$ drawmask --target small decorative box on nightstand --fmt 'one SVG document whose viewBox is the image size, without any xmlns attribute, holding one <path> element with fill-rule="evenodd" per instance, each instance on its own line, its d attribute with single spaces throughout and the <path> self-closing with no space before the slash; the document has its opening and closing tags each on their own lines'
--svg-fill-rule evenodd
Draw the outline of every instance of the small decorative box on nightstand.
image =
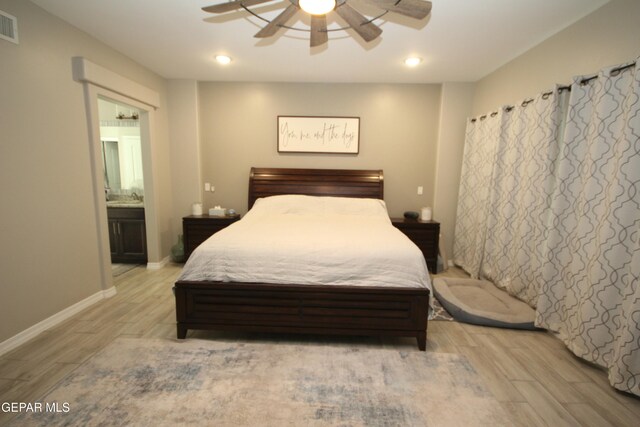
<svg viewBox="0 0 640 427">
<path fill-rule="evenodd" d="M 231 216 L 211 216 L 205 214 L 201 215 L 192 215 L 183 217 L 183 237 L 185 260 L 189 257 L 195 248 L 211 236 L 234 222 L 240 219 L 240 215 L 236 214 Z"/>
<path fill-rule="evenodd" d="M 423 254 L 429 271 L 434 274 L 437 272 L 437 262 L 439 243 L 439 232 L 440 224 L 435 221 L 423 221 L 419 219 L 395 218 L 391 218 L 392 224 L 406 235 L 419 247 Z"/>
</svg>

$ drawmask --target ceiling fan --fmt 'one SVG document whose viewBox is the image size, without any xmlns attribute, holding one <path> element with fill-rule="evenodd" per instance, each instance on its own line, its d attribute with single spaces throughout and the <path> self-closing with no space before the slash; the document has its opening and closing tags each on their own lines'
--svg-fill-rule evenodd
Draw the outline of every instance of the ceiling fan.
<svg viewBox="0 0 640 427">
<path fill-rule="evenodd" d="M 365 42 L 369 42 L 380 36 L 382 29 L 371 21 L 375 20 L 388 12 L 396 13 L 419 20 L 428 16 L 431 10 L 432 5 L 430 1 L 420 0 L 367 0 L 365 1 L 384 11 L 382 14 L 372 19 L 366 17 L 349 5 L 349 0 L 290 0 L 290 4 L 278 15 L 273 20 L 269 21 L 252 12 L 247 7 L 269 2 L 275 0 L 232 0 L 232 1 L 202 8 L 203 11 L 213 13 L 223 13 L 240 9 L 244 9 L 269 23 L 253 36 L 256 38 L 266 38 L 272 36 L 281 28 L 289 28 L 285 25 L 300 9 L 311 16 L 310 30 L 310 46 L 314 47 L 322 45 L 328 41 L 328 33 L 326 15 L 331 12 L 336 13 L 350 26 L 342 29 L 352 28 Z"/>
</svg>

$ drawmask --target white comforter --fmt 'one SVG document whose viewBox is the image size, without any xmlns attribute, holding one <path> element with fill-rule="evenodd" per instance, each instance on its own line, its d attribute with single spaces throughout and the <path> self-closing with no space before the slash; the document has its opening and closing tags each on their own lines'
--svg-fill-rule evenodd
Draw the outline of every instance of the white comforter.
<svg viewBox="0 0 640 427">
<path fill-rule="evenodd" d="M 180 280 L 273 283 L 346 285 L 353 286 L 415 287 L 432 289 L 423 253 L 406 236 L 391 224 L 384 202 L 380 200 L 300 196 L 274 196 L 258 200 L 244 218 L 212 236 L 193 252 L 183 270 Z"/>
</svg>

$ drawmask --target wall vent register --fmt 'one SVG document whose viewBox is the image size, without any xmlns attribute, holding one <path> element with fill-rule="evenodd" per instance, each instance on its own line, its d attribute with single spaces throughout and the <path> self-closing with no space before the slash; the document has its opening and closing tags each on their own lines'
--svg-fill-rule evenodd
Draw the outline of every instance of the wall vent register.
<svg viewBox="0 0 640 427">
<path fill-rule="evenodd" d="M 0 11 L 0 39 L 6 40 L 14 43 L 18 44 L 17 18 L 2 11 Z"/>
</svg>

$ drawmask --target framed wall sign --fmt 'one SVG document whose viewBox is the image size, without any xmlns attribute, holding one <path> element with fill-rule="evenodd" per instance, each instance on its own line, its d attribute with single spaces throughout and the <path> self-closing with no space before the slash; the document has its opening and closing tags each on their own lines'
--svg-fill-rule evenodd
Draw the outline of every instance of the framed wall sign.
<svg viewBox="0 0 640 427">
<path fill-rule="evenodd" d="M 360 117 L 317 117 L 289 116 L 277 116 L 278 128 L 278 153 L 323 153 L 346 154 L 359 154 L 359 131 Z"/>
</svg>

